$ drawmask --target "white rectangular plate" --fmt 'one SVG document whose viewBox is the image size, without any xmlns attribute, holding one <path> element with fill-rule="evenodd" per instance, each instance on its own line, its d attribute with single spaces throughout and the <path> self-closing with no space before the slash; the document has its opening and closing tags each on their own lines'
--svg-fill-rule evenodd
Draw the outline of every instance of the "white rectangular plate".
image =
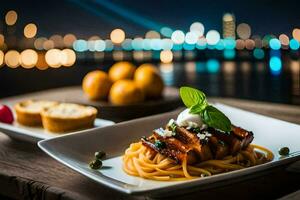
<svg viewBox="0 0 300 200">
<path fill-rule="evenodd" d="M 254 132 L 254 139 L 253 143 L 264 146 L 271 150 L 274 154 L 275 158 L 272 162 L 244 169 L 203 178 L 185 181 L 180 181 L 164 182 L 148 180 L 137 177 L 130 176 L 123 172 L 121 156 L 130 143 L 137 141 L 143 136 L 149 136 L 152 130 L 165 125 L 171 118 L 175 118 L 180 111 L 175 111 L 171 112 L 130 121 L 99 129 L 95 129 L 61 137 L 42 141 L 38 143 L 39 147 L 55 159 L 95 181 L 125 193 L 132 194 L 162 195 L 171 190 L 173 195 L 184 188 L 186 189 L 201 185 L 202 187 L 210 185 L 214 186 L 218 183 L 240 179 L 244 177 L 260 174 L 258 172 L 277 166 L 286 164 L 300 158 L 296 155 L 280 159 L 277 152 L 280 147 L 288 146 L 292 152 L 299 151 L 300 147 L 299 143 L 300 139 L 300 126 L 295 124 L 290 123 L 264 116 L 242 110 L 221 104 L 216 104 L 216 107 L 222 111 L 231 119 L 232 123 Z M 99 170 L 90 170 L 88 164 L 93 158 L 94 151 L 103 150 L 108 154 L 107 158 L 103 163 L 103 168 Z"/>
<path fill-rule="evenodd" d="M 41 127 L 33 127 L 25 126 L 21 125 L 16 122 L 12 124 L 8 124 L 2 123 L 0 121 L 0 132 L 1 132 L 9 136 L 9 137 L 21 140 L 32 142 L 36 142 L 44 139 L 48 139 L 61 136 L 67 134 L 75 133 L 74 132 L 70 132 L 61 134 L 57 133 L 53 133 L 46 130 Z M 109 126 L 114 124 L 116 124 L 112 121 L 96 118 L 94 122 L 94 128 L 86 129 L 87 130 L 91 130 L 98 127 L 102 127 Z M 77 131 L 75 132 L 79 132 L 81 131 Z"/>
</svg>

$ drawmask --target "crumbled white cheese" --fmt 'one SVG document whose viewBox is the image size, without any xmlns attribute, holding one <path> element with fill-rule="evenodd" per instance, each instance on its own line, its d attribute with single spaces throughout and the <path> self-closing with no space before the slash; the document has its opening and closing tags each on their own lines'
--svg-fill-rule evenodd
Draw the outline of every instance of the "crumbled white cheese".
<svg viewBox="0 0 300 200">
<path fill-rule="evenodd" d="M 174 136 L 175 134 L 175 133 L 169 130 L 165 130 L 162 128 L 158 128 L 160 129 L 156 129 L 155 132 L 161 136 L 165 138 L 168 137 Z"/>
<path fill-rule="evenodd" d="M 197 137 L 201 140 L 205 139 L 206 135 L 205 134 L 201 134 L 199 133 L 198 132 Z"/>
<path fill-rule="evenodd" d="M 175 123 L 176 123 L 174 119 L 170 119 L 167 125 L 167 126 L 171 126 Z"/>
</svg>

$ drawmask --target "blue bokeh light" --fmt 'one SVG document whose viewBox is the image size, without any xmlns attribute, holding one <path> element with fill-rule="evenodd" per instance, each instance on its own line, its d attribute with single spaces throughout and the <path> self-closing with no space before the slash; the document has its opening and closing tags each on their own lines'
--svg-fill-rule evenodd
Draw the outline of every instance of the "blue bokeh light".
<svg viewBox="0 0 300 200">
<path fill-rule="evenodd" d="M 236 53 L 235 50 L 231 49 L 226 49 L 223 51 L 223 55 L 225 59 L 231 59 L 235 58 Z"/>
<path fill-rule="evenodd" d="M 163 27 L 160 29 L 160 33 L 164 36 L 167 37 L 171 37 L 172 33 L 173 32 L 171 28 L 167 27 Z"/>
<path fill-rule="evenodd" d="M 281 44 L 279 40 L 277 38 L 273 38 L 269 41 L 269 45 L 271 49 L 275 50 L 279 50 L 281 48 Z"/>
<path fill-rule="evenodd" d="M 253 55 L 256 59 L 263 59 L 265 55 L 264 50 L 262 49 L 256 48 L 255 50 L 254 48 Z"/>
<path fill-rule="evenodd" d="M 184 43 L 183 46 L 184 49 L 187 50 L 194 50 L 195 49 L 195 45 L 191 44 Z"/>
<path fill-rule="evenodd" d="M 220 64 L 218 60 L 214 59 L 209 59 L 206 64 L 207 68 L 207 71 L 210 73 L 217 73 L 220 69 Z"/>
<path fill-rule="evenodd" d="M 294 39 L 291 39 L 290 41 L 290 45 L 289 43 L 291 49 L 294 50 L 298 50 L 300 46 L 298 41 Z"/>
<path fill-rule="evenodd" d="M 226 38 L 222 41 L 224 41 L 225 49 L 235 49 L 236 45 L 236 41 L 232 38 L 228 37 L 230 38 Z"/>
<path fill-rule="evenodd" d="M 73 44 L 73 49 L 78 52 L 83 52 L 88 50 L 88 45 L 87 41 L 80 39 L 78 40 L 76 40 Z"/>
<path fill-rule="evenodd" d="M 282 67 L 282 63 L 280 58 L 275 56 L 274 56 L 270 58 L 269 63 L 270 69 L 272 74 L 276 75 L 280 74 Z"/>
</svg>

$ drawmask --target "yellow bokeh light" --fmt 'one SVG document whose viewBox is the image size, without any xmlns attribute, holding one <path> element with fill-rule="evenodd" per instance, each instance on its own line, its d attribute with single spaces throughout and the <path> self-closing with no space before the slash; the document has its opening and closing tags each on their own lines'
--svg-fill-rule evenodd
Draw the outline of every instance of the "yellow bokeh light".
<svg viewBox="0 0 300 200">
<path fill-rule="evenodd" d="M 45 55 L 45 59 L 47 64 L 51 67 L 55 68 L 59 68 L 61 65 L 61 51 L 58 49 L 50 49 L 50 51 L 49 49 Z"/>
<path fill-rule="evenodd" d="M 63 39 L 63 37 L 57 34 L 53 35 L 49 38 L 49 40 L 53 41 L 54 45 L 54 48 L 62 48 L 64 44 Z"/>
<path fill-rule="evenodd" d="M 76 38 L 77 39 L 75 35 L 71 34 L 66 34 L 63 38 L 64 45 L 67 47 L 72 47 L 72 46 L 74 42 L 75 40 L 76 42 Z"/>
<path fill-rule="evenodd" d="M 15 24 L 17 20 L 18 15 L 17 15 L 16 11 L 12 10 L 11 10 L 9 11 L 8 11 L 5 17 L 5 21 L 7 25 L 11 25 L 10 26 Z"/>
<path fill-rule="evenodd" d="M 52 40 L 48 40 L 43 43 L 43 47 L 46 51 L 47 50 L 54 48 L 54 42 Z"/>
<path fill-rule="evenodd" d="M 31 38 L 35 37 L 35 36 L 37 33 L 37 26 L 35 24 L 31 23 L 29 24 L 27 24 L 24 28 L 24 36 L 27 38 Z"/>
<path fill-rule="evenodd" d="M 74 51 L 70 49 L 63 49 L 61 52 L 61 64 L 64 66 L 68 67 L 73 66 L 76 60 L 76 55 Z"/>
<path fill-rule="evenodd" d="M 156 38 L 160 39 L 160 34 L 157 32 L 153 30 L 152 30 L 150 31 L 149 31 L 146 33 L 145 38 L 152 39 L 156 39 Z"/>
<path fill-rule="evenodd" d="M 4 36 L 5 35 L 0 34 L 0 45 L 1 47 L 4 43 L 4 39 L 5 41 Z"/>
<path fill-rule="evenodd" d="M 39 50 L 42 50 L 43 49 L 43 45 L 46 40 L 47 42 L 47 38 L 43 37 L 41 37 L 37 38 L 34 42 L 34 47 Z"/>
<path fill-rule="evenodd" d="M 36 64 L 38 60 L 38 56 L 37 52 L 31 49 L 27 49 L 23 51 L 22 50 L 20 60 L 21 66 L 28 69 L 34 67 Z"/>
<path fill-rule="evenodd" d="M 168 50 L 163 50 L 165 51 L 161 51 L 160 55 L 160 59 L 162 63 L 168 63 L 172 62 L 173 58 L 173 55 L 172 51 Z"/>
<path fill-rule="evenodd" d="M 48 65 L 45 59 L 45 54 L 41 53 L 38 53 L 38 60 L 36 66 L 39 70 L 44 70 L 48 69 L 49 66 Z"/>
<path fill-rule="evenodd" d="M 110 37 L 112 42 L 116 44 L 118 44 L 122 43 L 125 39 L 125 32 L 121 29 L 115 29 L 111 32 Z"/>
<path fill-rule="evenodd" d="M 15 68 L 19 66 L 20 64 L 20 56 L 19 52 L 18 52 L 14 50 L 12 50 L 8 51 L 5 55 L 5 59 L 4 57 L 5 63 L 8 67 Z"/>
<path fill-rule="evenodd" d="M 3 65 L 4 61 L 4 55 L 3 51 L 0 50 L 0 67 Z"/>
<path fill-rule="evenodd" d="M 236 30 L 238 35 L 240 38 L 245 40 L 249 38 L 250 38 L 251 34 L 251 28 L 248 24 L 244 23 L 242 23 L 238 25 Z"/>
<path fill-rule="evenodd" d="M 300 29 L 296 28 L 295 28 L 292 33 L 293 38 L 299 41 L 300 41 Z"/>
</svg>

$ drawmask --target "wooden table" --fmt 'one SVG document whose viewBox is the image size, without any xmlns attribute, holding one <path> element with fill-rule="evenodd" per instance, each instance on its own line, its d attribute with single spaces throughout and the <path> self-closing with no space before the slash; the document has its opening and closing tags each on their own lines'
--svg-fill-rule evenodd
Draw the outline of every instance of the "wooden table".
<svg viewBox="0 0 300 200">
<path fill-rule="evenodd" d="M 21 199 L 151 199 L 148 197 L 137 197 L 125 195 L 98 184 L 64 166 L 51 158 L 44 153 L 34 144 L 13 140 L 0 132 L 0 199 L 6 198 Z M 223 199 L 271 199 L 278 198 L 296 191 L 300 189 L 300 173 L 295 171 L 287 170 L 286 166 L 280 168 L 276 168 L 259 177 L 249 177 L 246 181 L 240 182 L 235 182 L 231 180 L 216 188 L 210 189 L 196 188 L 196 191 L 182 196 L 173 197 L 172 199 L 216 199 L 217 197 Z M 287 105 L 266 103 L 242 100 L 212 98 L 209 100 L 223 103 L 291 122 L 300 124 L 300 107 Z"/>
</svg>

